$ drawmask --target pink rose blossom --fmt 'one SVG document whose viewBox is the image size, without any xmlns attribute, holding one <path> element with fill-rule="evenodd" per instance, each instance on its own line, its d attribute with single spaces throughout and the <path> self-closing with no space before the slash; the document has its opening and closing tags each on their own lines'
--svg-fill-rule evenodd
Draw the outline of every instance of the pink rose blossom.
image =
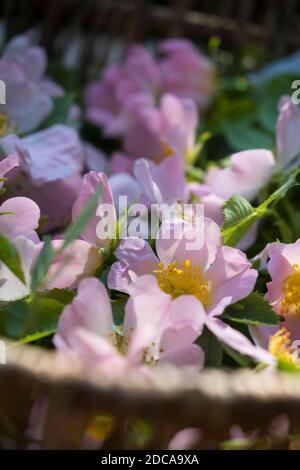
<svg viewBox="0 0 300 470">
<path fill-rule="evenodd" d="M 217 167 L 213 167 L 209 169 L 206 175 L 204 184 L 194 183 L 190 183 L 188 186 L 189 193 L 192 197 L 196 197 L 204 206 L 204 212 L 206 216 L 213 219 L 217 224 L 221 226 L 224 220 L 223 215 L 223 208 L 227 199 L 234 195 L 240 195 L 251 201 L 256 197 L 261 189 L 268 183 L 275 169 L 275 160 L 272 152 L 262 149 L 256 149 L 239 152 L 231 156 L 229 166 L 223 169 Z M 257 235 L 257 225 L 254 225 L 240 243 L 238 247 L 244 250 L 251 246 L 255 240 Z"/>
<path fill-rule="evenodd" d="M 264 327 L 254 328 L 252 332 L 257 342 L 267 348 L 270 337 L 279 330 L 280 327 L 284 328 L 289 332 L 291 340 L 300 340 L 300 243 L 299 238 L 295 243 L 287 244 L 276 242 L 268 245 L 268 249 L 269 261 L 267 267 L 272 280 L 267 284 L 268 292 L 267 290 L 266 298 L 270 303 L 276 312 L 284 318 L 279 327 Z"/>
<path fill-rule="evenodd" d="M 195 225 L 178 220 L 174 222 L 162 224 L 156 242 L 156 256 L 146 241 L 132 237 L 122 240 L 115 253 L 118 260 L 112 267 L 108 279 L 108 286 L 112 289 L 126 292 L 133 298 L 132 286 L 141 278 L 155 286 L 157 296 L 161 290 L 175 298 L 186 295 L 186 306 L 196 298 L 199 304 L 199 308 L 205 312 L 205 326 L 223 342 L 233 348 L 260 361 L 267 362 L 272 361 L 270 355 L 264 351 L 255 347 L 246 337 L 223 322 L 219 317 L 227 306 L 249 295 L 253 290 L 258 273 L 252 268 L 245 255 L 237 249 L 221 245 L 221 236 L 219 227 L 211 219 L 203 219 L 203 239 L 201 243 L 197 238 L 197 231 Z M 200 248 L 189 248 L 190 242 L 196 242 Z M 171 234 L 163 239 L 163 232 Z M 180 237 L 175 237 L 175 233 L 181 233 Z"/>
<path fill-rule="evenodd" d="M 275 168 L 275 160 L 273 154 L 269 150 L 259 149 L 248 150 L 237 153 L 231 156 L 229 166 L 223 169 L 216 167 L 211 168 L 207 173 L 205 180 L 205 184 L 192 183 L 189 188 L 191 194 L 197 196 L 204 205 L 206 215 L 214 220 L 219 224 L 223 224 L 223 218 L 222 209 L 227 199 L 236 194 L 244 197 L 251 201 L 256 197 L 259 191 L 266 185 L 273 173 Z"/>
<path fill-rule="evenodd" d="M 128 118 L 126 114 L 126 106 L 137 99 L 150 104 L 155 110 L 155 104 L 160 101 L 160 97 L 165 93 L 170 93 L 181 99 L 192 99 L 203 110 L 209 103 L 215 88 L 215 72 L 212 63 L 203 55 L 187 40 L 168 40 L 160 44 L 159 49 L 165 56 L 160 60 L 156 61 L 143 46 L 135 45 L 130 47 L 123 63 L 108 66 L 100 79 L 91 82 L 87 87 L 86 92 L 87 116 L 88 120 L 101 127 L 107 136 L 122 136 L 128 127 Z M 149 157 L 142 154 L 138 156 Z"/>
<path fill-rule="evenodd" d="M 39 225 L 40 214 L 40 210 L 37 204 L 29 198 L 23 197 L 17 197 L 8 199 L 0 205 L 0 233 L 12 240 L 19 236 L 24 236 L 30 239 L 36 243 L 40 241 L 36 231 Z"/>
<path fill-rule="evenodd" d="M 113 175 L 108 179 L 103 173 L 89 172 L 83 178 L 83 182 L 79 190 L 79 194 L 73 206 L 73 221 L 77 218 L 82 209 L 95 192 L 99 186 L 103 186 L 103 192 L 99 199 L 97 213 L 92 217 L 81 235 L 82 238 L 98 248 L 108 248 L 116 234 L 117 210 L 120 219 L 122 221 L 125 211 L 131 208 L 132 203 L 143 203 L 147 209 L 151 203 L 161 204 L 162 203 L 172 204 L 177 203 L 182 203 L 186 201 L 186 189 L 184 177 L 183 163 L 179 157 L 169 157 L 158 164 L 144 159 L 139 159 L 134 163 L 133 176 L 126 173 L 117 173 Z M 97 227 L 103 219 L 108 222 L 107 234 L 101 238 L 97 233 Z M 119 196 L 127 196 L 127 203 L 126 207 L 119 207 Z M 109 214 L 102 213 L 101 205 L 108 205 L 110 209 Z M 130 210 L 129 211 L 129 218 L 134 216 Z"/>
<path fill-rule="evenodd" d="M 77 198 L 73 206 L 72 213 L 73 222 L 75 221 L 92 196 L 99 187 L 102 187 L 102 192 L 99 198 L 98 208 L 94 216 L 92 216 L 81 234 L 81 238 L 96 248 L 104 248 L 109 247 L 115 235 L 116 229 L 116 212 L 114 204 L 112 191 L 107 178 L 104 173 L 98 173 L 91 171 L 85 175 Z M 102 238 L 97 237 L 97 227 L 104 218 L 106 218 L 108 226 L 106 236 Z M 107 214 L 101 210 L 102 205 L 105 205 L 109 207 L 109 213 Z"/>
<path fill-rule="evenodd" d="M 87 119 L 102 128 L 104 135 L 112 137 L 121 137 L 124 151 L 121 160 L 116 156 L 118 162 L 122 163 L 122 172 L 126 166 L 130 171 L 130 159 L 143 157 L 158 162 L 167 156 L 174 155 L 179 155 L 183 158 L 194 146 L 194 136 L 198 120 L 197 113 L 197 105 L 202 109 L 208 105 L 215 87 L 214 78 L 214 67 L 191 43 L 185 40 L 172 40 L 161 43 L 160 50 L 165 56 L 156 62 L 143 46 L 131 46 L 123 63 L 111 65 L 106 69 L 100 79 L 90 83 L 86 90 Z M 129 162 L 125 165 L 123 157 L 127 154 Z M 113 164 L 113 171 L 115 171 L 116 160 Z"/>
<path fill-rule="evenodd" d="M 0 139 L 0 146 L 3 152 L 8 153 L 12 153 L 12 151 L 18 155 L 21 169 L 29 175 L 34 184 L 38 186 L 51 181 L 64 180 L 76 174 L 80 173 L 83 165 L 83 151 L 76 131 L 64 125 L 55 125 L 45 130 L 34 133 L 22 138 L 12 135 Z"/>
<path fill-rule="evenodd" d="M 144 202 L 145 204 L 156 203 L 160 204 L 163 203 L 173 204 L 177 202 L 186 202 L 187 196 L 183 163 L 181 159 L 174 156 L 175 157 L 169 157 L 157 164 L 149 160 L 143 159 L 137 159 L 133 166 L 133 174 L 119 173 L 113 174 L 109 179 L 110 184 L 113 192 L 114 198 L 116 205 L 119 196 L 127 196 L 129 206 L 137 197 L 139 202 Z"/>
<path fill-rule="evenodd" d="M 17 36 L 8 43 L 0 60 L 0 74 L 1 78 L 6 84 L 6 104 L 0 104 L 0 113 L 7 115 L 8 121 L 19 133 L 23 134 L 34 130 L 45 118 L 49 116 L 53 109 L 52 96 L 61 95 L 63 91 L 59 85 L 55 84 L 45 77 L 45 71 L 47 63 L 45 52 L 41 47 L 31 45 L 31 41 L 29 36 L 24 35 L 22 36 Z"/>
<path fill-rule="evenodd" d="M 19 167 L 19 160 L 17 156 L 13 154 L 11 155 L 1 161 L 0 162 L 0 178 L 3 179 L 3 178 L 7 176 L 5 175 L 15 168 Z M 2 189 L 4 182 L 0 180 L 0 189 Z"/>
<path fill-rule="evenodd" d="M 125 309 L 124 332 L 122 337 L 114 328 L 111 303 L 105 287 L 98 280 L 93 278 L 84 280 L 80 283 L 77 295 L 71 304 L 65 308 L 59 321 L 58 329 L 53 342 L 62 351 L 74 350 L 90 362 L 99 365 L 102 369 L 110 374 L 117 374 L 124 373 L 129 367 L 169 362 L 179 365 L 189 365 L 200 369 L 203 364 L 203 353 L 200 347 L 193 343 L 203 326 L 203 317 L 196 302 L 192 302 L 189 310 L 183 308 L 185 297 L 172 300 L 168 295 L 161 291 L 157 293 L 151 277 L 147 276 L 138 280 L 132 287 L 133 296 L 129 300 Z M 148 297 L 152 299 L 151 303 L 147 302 Z"/>
<path fill-rule="evenodd" d="M 43 215 L 48 217 L 45 229 L 49 230 L 63 225 L 69 220 L 72 206 L 77 196 L 81 182 L 80 174 L 83 167 L 84 152 L 76 131 L 64 125 L 56 125 L 47 129 L 22 138 L 14 135 L 8 135 L 0 140 L 0 148 L 4 154 L 16 153 L 19 160 L 19 171 L 15 172 L 14 179 L 9 188 L 9 195 L 25 195 L 37 202 Z"/>
<path fill-rule="evenodd" d="M 127 117 L 129 122 L 126 131 L 123 136 L 123 146 L 126 153 L 136 158 L 144 157 L 158 162 L 169 156 L 175 155 L 179 156 L 184 160 L 189 151 L 193 149 L 196 128 L 198 120 L 197 112 L 193 101 L 189 100 L 179 100 L 176 96 L 169 94 L 165 94 L 161 96 L 160 104 L 156 106 L 146 97 L 140 95 L 131 99 L 126 108 Z"/>
<path fill-rule="evenodd" d="M 82 278 L 94 275 L 101 262 L 94 247 L 82 240 L 74 240 L 52 264 L 46 278 L 43 282 L 42 289 L 63 288 L 75 288 Z M 18 236 L 12 241 L 20 255 L 22 267 L 25 278 L 25 284 L 16 277 L 4 263 L 0 263 L 0 301 L 13 301 L 24 298 L 31 293 L 30 285 L 31 283 L 31 273 L 40 252 L 44 243 L 35 243 L 24 236 Z M 52 243 L 54 250 L 58 250 L 64 241 L 55 239 Z"/>
<path fill-rule="evenodd" d="M 294 104 L 289 96 L 282 96 L 279 102 L 278 108 L 279 110 L 279 115 L 277 121 L 276 136 L 277 154 L 277 160 L 279 168 L 285 167 L 289 164 L 296 163 L 295 160 L 299 156 L 300 150 L 300 137 L 299 133 L 300 121 L 300 110 L 298 106 Z"/>
<path fill-rule="evenodd" d="M 215 90 L 216 84 L 216 71 L 211 61 L 201 53 L 197 49 L 192 43 L 184 39 L 168 39 L 160 44 L 159 50 L 164 54 L 164 58 L 160 62 L 160 69 L 162 77 L 162 87 L 165 92 L 172 93 L 179 97 L 192 99 L 196 102 L 200 109 L 205 109 L 209 104 Z"/>
</svg>

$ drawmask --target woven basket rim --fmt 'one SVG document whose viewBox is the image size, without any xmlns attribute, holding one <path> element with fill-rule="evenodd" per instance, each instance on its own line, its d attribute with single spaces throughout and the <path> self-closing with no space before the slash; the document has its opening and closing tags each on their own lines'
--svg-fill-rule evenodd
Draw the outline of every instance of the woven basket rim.
<svg viewBox="0 0 300 470">
<path fill-rule="evenodd" d="M 50 386 L 72 384 L 77 387 L 82 386 L 105 390 L 109 388 L 117 387 L 125 392 L 133 391 L 142 393 L 146 392 L 168 395 L 176 393 L 188 393 L 192 390 L 225 401 L 229 401 L 237 397 L 248 397 L 254 393 L 257 401 L 269 399 L 295 400 L 300 403 L 300 374 L 279 372 L 263 371 L 257 373 L 249 369 L 242 369 L 230 370 L 209 368 L 203 370 L 198 374 L 188 368 L 179 368 L 170 365 L 166 365 L 155 368 L 149 368 L 149 374 L 143 374 L 133 370 L 126 374 L 126 381 L 123 377 L 117 377 L 109 373 L 104 373 L 98 366 L 88 367 L 85 361 L 78 356 L 53 350 L 49 350 L 36 346 L 15 345 L 7 341 L 7 364 L 0 366 L 0 376 L 10 371 L 26 375 L 41 384 Z"/>
<path fill-rule="evenodd" d="M 45 396 L 50 397 L 55 416 L 62 414 L 84 418 L 104 412 L 113 416 L 118 421 L 123 422 L 130 417 L 149 417 L 158 423 L 167 423 L 170 428 L 177 430 L 187 427 L 197 427 L 218 440 L 225 439 L 231 426 L 238 424 L 245 430 L 267 430 L 274 417 L 284 415 L 289 418 L 290 432 L 298 432 L 300 420 L 300 375 L 296 374 L 263 372 L 257 373 L 250 370 L 239 370 L 232 372 L 215 369 L 208 369 L 196 374 L 190 371 L 169 366 L 153 368 L 147 376 L 133 371 L 121 378 L 109 376 L 96 367 L 89 368 L 83 360 L 75 356 L 30 346 L 9 346 L 7 353 L 7 364 L 0 366 L 0 399 L 7 412 L 17 414 L 17 409 L 28 408 L 27 417 L 33 403 L 38 397 Z M 52 432 L 52 437 L 57 435 L 57 424 L 55 420 Z"/>
</svg>

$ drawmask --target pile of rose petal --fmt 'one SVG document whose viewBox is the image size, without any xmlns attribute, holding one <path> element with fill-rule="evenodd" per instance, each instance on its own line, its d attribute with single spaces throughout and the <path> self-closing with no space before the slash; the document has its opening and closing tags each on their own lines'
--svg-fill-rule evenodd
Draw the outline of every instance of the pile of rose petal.
<svg viewBox="0 0 300 470">
<path fill-rule="evenodd" d="M 252 149 L 231 155 L 226 166 L 216 165 L 207 168 L 199 179 L 190 170 L 199 149 L 196 128 L 212 102 L 217 85 L 217 73 L 214 64 L 187 40 L 167 40 L 158 45 L 156 53 L 151 53 L 142 45 L 132 45 L 121 63 L 110 65 L 82 91 L 84 106 L 71 105 L 63 122 L 51 119 L 57 102 L 65 96 L 65 90 L 46 75 L 47 59 L 43 49 L 32 44 L 28 36 L 13 38 L 6 46 L 0 61 L 0 79 L 6 83 L 6 104 L 0 104 L 0 174 L 2 187 L 0 217 L 1 250 L 0 279 L 0 300 L 4 321 L 0 334 L 16 341 L 43 344 L 82 356 L 87 362 L 117 376 L 131 368 L 144 371 L 166 363 L 194 368 L 196 373 L 206 365 L 228 366 L 229 357 L 238 366 L 260 364 L 261 368 L 299 370 L 300 366 L 294 341 L 300 338 L 300 240 L 294 239 L 289 244 L 270 239 L 254 259 L 248 259 L 244 251 L 253 246 L 261 227 L 259 217 L 248 228 L 238 242 L 226 244 L 224 234 L 245 216 L 234 213 L 234 204 L 241 204 L 250 213 L 256 200 L 263 204 L 263 195 L 277 194 L 276 177 L 281 176 L 283 186 L 297 170 L 300 147 L 300 110 L 287 96 L 280 99 L 276 133 L 276 149 Z M 130 213 L 130 206 L 138 202 L 148 209 L 154 204 L 178 205 L 178 214 L 158 224 L 156 233 L 145 233 L 146 225 L 140 228 L 141 237 L 129 232 L 123 237 L 122 218 L 129 214 L 129 222 L 134 223 L 136 214 Z M 80 137 L 80 124 L 84 120 L 94 125 L 104 139 L 117 141 L 119 150 L 110 155 Z M 111 237 L 100 237 L 97 228 L 107 204 L 111 207 L 108 231 Z M 204 214 L 190 213 L 188 218 L 181 208 L 188 203 L 203 204 Z M 96 207 L 84 222 L 82 216 L 94 194 L 98 194 Z M 224 221 L 223 208 L 232 200 L 234 221 Z M 127 196 L 127 209 L 119 207 L 120 196 Z M 197 242 L 200 230 L 203 237 L 196 250 L 193 241 Z M 31 316 L 30 304 L 35 306 L 34 322 Z M 11 326 L 15 311 L 19 324 Z M 78 219 L 82 225 L 78 234 Z M 23 316 L 18 313 L 24 307 Z"/>
</svg>

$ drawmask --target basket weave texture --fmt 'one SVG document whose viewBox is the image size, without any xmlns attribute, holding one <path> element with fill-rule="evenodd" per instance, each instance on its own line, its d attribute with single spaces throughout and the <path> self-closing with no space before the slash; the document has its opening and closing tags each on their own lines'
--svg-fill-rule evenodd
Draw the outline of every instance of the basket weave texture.
<svg viewBox="0 0 300 470">
<path fill-rule="evenodd" d="M 9 347 L 7 364 L 0 367 L 0 444 L 2 448 L 13 447 L 26 447 L 24 433 L 33 404 L 39 397 L 47 397 L 48 403 L 41 448 L 48 449 L 76 449 L 80 447 L 84 433 L 94 418 L 103 414 L 113 417 L 113 429 L 106 441 L 102 444 L 102 448 L 113 449 L 127 449 L 133 447 L 133 443 L 127 440 L 128 424 L 137 419 L 149 420 L 153 429 L 152 438 L 142 447 L 154 449 L 166 449 L 171 438 L 178 431 L 187 427 L 199 428 L 202 432 L 201 441 L 195 444 L 196 449 L 216 449 L 219 443 L 229 437 L 229 430 L 232 425 L 239 424 L 244 431 L 258 431 L 262 436 L 266 434 L 273 419 L 284 414 L 289 418 L 291 434 L 299 431 L 300 417 L 300 379 L 297 375 L 285 374 L 254 373 L 244 370 L 230 373 L 218 370 L 206 370 L 198 375 L 192 374 L 187 370 L 180 370 L 170 367 L 153 369 L 148 377 L 132 372 L 124 379 L 112 379 L 102 374 L 97 368 L 89 369 L 80 359 L 62 355 L 56 352 L 46 351 L 36 347 Z M 279 439 L 272 443 L 273 448 L 285 448 L 288 444 L 287 439 Z"/>
<path fill-rule="evenodd" d="M 206 370 L 196 376 L 184 371 L 168 367 L 153 370 L 148 377 L 131 372 L 125 380 L 108 378 L 96 369 L 90 370 L 79 359 L 31 347 L 8 348 L 8 363 L 0 367 L 0 448 L 23 447 L 29 445 L 24 436 L 33 404 L 41 397 L 47 397 L 48 404 L 43 437 L 40 444 L 43 449 L 75 449 L 80 447 L 83 435 L 93 418 L 99 415 L 113 416 L 113 428 L 103 447 L 109 449 L 121 449 L 132 448 L 132 443 L 128 442 L 128 424 L 136 419 L 149 420 L 153 429 L 153 435 L 144 448 L 166 449 L 171 438 L 179 430 L 189 427 L 201 428 L 203 438 L 195 444 L 195 448 L 217 448 L 220 442 L 229 438 L 230 427 L 238 423 L 244 431 L 257 430 L 262 436 L 266 433 L 273 418 L 283 414 L 289 418 L 291 432 L 298 432 L 300 423 L 300 380 L 297 376 L 280 374 L 274 375 L 245 371 L 229 372 L 217 370 Z M 299 47 L 300 15 L 299 2 L 291 0 L 269 0 L 255 1 L 249 0 L 197 1 L 181 0 L 165 2 L 138 0 L 125 1 L 69 0 L 53 0 L 49 3 L 42 0 L 4 0 L 0 6 L 0 12 L 5 15 L 9 35 L 13 36 L 37 24 L 41 26 L 41 43 L 50 54 L 57 54 L 56 39 L 61 38 L 60 44 L 70 44 L 79 32 L 84 36 L 81 64 L 82 80 L 85 81 L 94 46 L 99 35 L 106 37 L 107 47 L 103 49 L 103 55 L 108 54 L 110 44 L 117 38 L 121 38 L 126 44 L 149 37 L 185 36 L 194 40 L 207 39 L 213 34 L 220 35 L 225 46 L 231 49 L 240 47 L 246 39 L 256 39 L 269 48 L 277 56 Z M 286 448 L 289 442 L 282 439 L 272 443 L 273 448 Z"/>
</svg>

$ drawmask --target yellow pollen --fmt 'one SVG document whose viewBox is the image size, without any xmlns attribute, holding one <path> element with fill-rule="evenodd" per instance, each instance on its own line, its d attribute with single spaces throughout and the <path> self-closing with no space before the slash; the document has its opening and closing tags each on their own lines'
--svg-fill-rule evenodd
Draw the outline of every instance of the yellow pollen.
<svg viewBox="0 0 300 470">
<path fill-rule="evenodd" d="M 294 314 L 300 316 L 300 270 L 299 265 L 295 264 L 293 267 L 295 271 L 285 279 L 282 291 L 284 296 L 281 302 L 281 315 Z"/>
<path fill-rule="evenodd" d="M 173 155 L 174 153 L 174 151 L 166 140 L 163 139 L 161 143 L 162 147 L 162 153 L 163 157 L 167 157 Z"/>
<path fill-rule="evenodd" d="M 113 426 L 114 422 L 112 417 L 108 415 L 100 415 L 98 416 L 92 420 L 85 432 L 87 436 L 93 439 L 98 440 L 103 440 L 107 438 L 111 433 L 113 429 Z"/>
<path fill-rule="evenodd" d="M 4 113 L 0 113 L 0 137 L 1 137 L 5 136 L 8 132 L 9 128 L 9 121 L 8 116 Z"/>
<path fill-rule="evenodd" d="M 159 162 L 166 158 L 174 155 L 174 151 L 165 138 L 162 138 L 160 142 L 161 148 L 161 152 L 157 155 L 156 155 L 152 158 L 157 162 Z"/>
<path fill-rule="evenodd" d="M 161 262 L 158 266 L 159 269 L 154 270 L 155 275 L 156 274 L 159 286 L 163 291 L 169 294 L 174 298 L 176 298 L 181 295 L 193 295 L 199 299 L 206 309 L 211 303 L 210 288 L 210 283 L 205 278 L 200 266 L 191 266 L 190 260 L 185 260 L 179 268 L 176 261 L 173 262 L 165 268 Z"/>
<path fill-rule="evenodd" d="M 290 334 L 285 328 L 281 328 L 280 330 L 276 332 L 273 336 L 270 337 L 269 342 L 269 351 L 277 358 L 279 365 L 287 366 L 292 369 L 300 370 L 300 366 L 299 361 L 296 355 L 296 349 L 292 347 L 290 338 Z"/>
</svg>

